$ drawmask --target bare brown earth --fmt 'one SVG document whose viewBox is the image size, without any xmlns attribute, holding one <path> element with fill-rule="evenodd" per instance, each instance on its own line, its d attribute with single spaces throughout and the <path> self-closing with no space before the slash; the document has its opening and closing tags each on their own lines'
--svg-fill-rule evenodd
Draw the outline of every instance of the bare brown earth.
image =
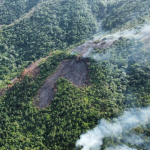
<svg viewBox="0 0 150 150">
<path fill-rule="evenodd" d="M 22 78 L 23 77 L 28 74 L 29 75 L 33 75 L 35 79 L 39 73 L 39 71 L 38 64 L 43 60 L 41 59 L 33 63 L 28 67 L 25 69 L 24 70 L 22 74 Z M 44 59 L 45 59 L 45 58 L 44 57 Z"/>
<path fill-rule="evenodd" d="M 34 104 L 40 109 L 47 107 L 53 99 L 54 98 L 55 90 L 55 84 L 57 80 L 61 77 L 65 77 L 63 78 L 67 79 L 73 84 L 78 87 L 80 87 L 85 85 L 87 80 L 87 68 L 85 60 L 78 61 L 74 59 L 72 60 L 62 61 L 54 74 L 46 80 L 43 86 L 39 89 L 38 94 L 34 99 Z"/>
</svg>

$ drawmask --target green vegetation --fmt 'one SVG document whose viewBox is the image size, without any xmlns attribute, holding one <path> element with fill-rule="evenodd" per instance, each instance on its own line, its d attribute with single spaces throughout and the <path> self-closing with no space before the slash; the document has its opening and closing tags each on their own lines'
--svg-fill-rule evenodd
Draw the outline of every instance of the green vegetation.
<svg viewBox="0 0 150 150">
<path fill-rule="evenodd" d="M 0 24 L 5 24 L 0 30 L 0 89 L 7 86 L 15 76 L 21 77 L 20 72 L 31 63 L 43 57 L 48 56 L 50 52 L 53 52 L 51 56 L 41 62 L 39 65 L 40 72 L 36 79 L 32 76 L 27 75 L 19 82 L 18 82 L 0 98 L 0 150 L 16 150 L 20 149 L 31 150 L 74 150 L 76 141 L 82 133 L 96 126 L 98 121 L 102 118 L 109 120 L 118 116 L 125 110 L 135 107 L 146 107 L 150 105 L 150 72 L 149 49 L 145 50 L 141 41 L 122 38 L 115 42 L 111 47 L 103 49 L 96 48 L 87 60 L 88 62 L 88 73 L 89 85 L 79 88 L 73 85 L 67 80 L 63 78 L 59 78 L 56 84 L 57 90 L 55 94 L 55 98 L 47 108 L 40 110 L 33 104 L 33 100 L 39 89 L 47 78 L 53 74 L 63 59 L 73 59 L 77 56 L 67 53 L 68 50 L 82 43 L 88 37 L 95 33 L 98 21 L 102 21 L 104 30 L 117 30 L 126 28 L 133 26 L 138 23 L 143 23 L 145 18 L 147 19 L 149 15 L 150 5 L 147 0 L 118 0 L 107 4 L 101 0 L 62 0 L 50 1 L 26 0 L 12 1 L 8 0 L 0 1 Z M 136 134 L 143 134 L 147 143 L 150 141 L 150 124 L 133 129 Z M 102 150 L 111 145 L 123 144 L 116 139 L 112 138 L 105 138 L 103 142 Z M 128 145 L 139 150 L 146 150 L 144 145 L 137 147 L 134 145 Z M 30 12 L 33 7 L 37 8 L 31 14 Z M 27 17 L 21 17 L 28 13 Z M 97 40 L 95 44 L 101 41 Z M 18 21 L 14 22 L 17 18 Z"/>
<path fill-rule="evenodd" d="M 61 78 L 56 82 L 57 91 L 54 99 L 49 107 L 43 110 L 38 110 L 33 104 L 33 98 L 36 94 L 38 90 L 43 84 L 44 80 L 55 71 L 60 61 L 64 59 L 72 59 L 76 56 L 66 54 L 66 52 L 57 51 L 51 56 L 40 64 L 40 73 L 34 81 L 32 76 L 26 76 L 24 80 L 18 83 L 1 98 L 0 108 L 1 118 L 0 117 L 1 123 L 1 135 L 0 146 L 4 149 L 38 149 L 68 149 L 66 150 L 74 149 L 74 145 L 80 134 L 94 127 L 99 119 L 104 118 L 109 120 L 113 117 L 117 117 L 123 110 L 135 106 L 139 107 L 142 106 L 148 106 L 150 103 L 150 98 L 148 94 L 150 87 L 150 83 L 146 81 L 150 77 L 148 65 L 141 63 L 138 57 L 137 50 L 137 46 L 142 54 L 141 44 L 127 39 L 122 39 L 116 43 L 112 48 L 108 48 L 105 52 L 109 52 L 111 57 L 109 59 L 98 61 L 98 62 L 92 59 L 89 59 L 90 64 L 88 68 L 91 87 L 90 85 L 84 88 L 78 88 L 74 86 L 68 81 L 65 79 Z M 103 149 L 111 143 L 115 143 L 114 139 L 104 139 Z M 149 137 L 149 124 L 147 127 L 140 130 L 137 129 L 138 133 L 145 133 Z M 149 54 L 145 52 L 145 53 L 141 58 Z M 147 66 L 143 69 L 143 65 Z M 142 150 L 142 148 L 138 148 L 138 150 Z"/>
<path fill-rule="evenodd" d="M 11 1 L 5 0 L 0 6 L 0 11 L 1 21 L 0 19 L 1 24 L 10 24 L 9 26 L 4 25 L 0 32 L 0 88 L 5 87 L 17 74 L 19 72 L 24 68 L 28 66 L 31 62 L 48 55 L 48 53 L 54 51 L 58 49 L 63 50 L 70 48 L 84 40 L 92 35 L 96 30 L 97 22 L 102 21 L 103 23 L 103 28 L 106 30 L 125 28 L 131 27 L 139 22 L 143 22 L 142 20 L 148 16 L 149 12 L 149 5 L 148 1 L 127 1 L 125 2 L 120 0 L 115 2 L 106 4 L 104 1 L 100 0 L 85 0 L 53 1 L 34 1 L 36 0 L 28 1 L 23 0 L 17 1 Z M 31 10 L 34 6 L 36 9 Z M 17 18 L 19 21 L 14 22 Z M 132 10 L 135 10 L 133 15 Z M 26 12 L 29 15 L 25 15 Z M 27 16 L 22 18 L 21 16 Z"/>
<path fill-rule="evenodd" d="M 23 15 L 25 14 L 23 13 L 28 13 L 31 8 L 37 5 L 40 1 L 41 0 L 4 0 L 4 1 L 0 6 L 0 25 L 5 25 L 3 24 L 7 25 L 14 22 L 14 21 L 18 19 Z"/>
<path fill-rule="evenodd" d="M 87 0 L 87 2 L 92 11 L 92 13 L 96 18 L 96 19 L 100 21 L 102 19 L 103 19 L 106 14 L 106 7 L 107 7 L 105 3 L 101 0 L 94 0 L 90 1 L 92 0 Z"/>
<path fill-rule="evenodd" d="M 125 0 L 127 1 L 122 0 L 117 2 L 119 4 L 115 5 L 114 3 L 111 5 L 109 5 L 107 11 L 108 9 L 107 16 L 104 18 L 103 23 L 103 29 L 107 30 L 111 30 L 115 28 L 118 29 L 131 28 L 135 26 L 140 23 L 143 23 L 145 20 L 146 19 L 150 17 L 149 15 L 150 11 L 150 5 L 149 0 Z M 113 11 L 110 11 L 111 10 Z"/>
<path fill-rule="evenodd" d="M 108 89 L 114 94 L 116 94 L 115 91 L 117 91 L 118 95 L 113 95 L 109 98 L 113 98 L 118 96 L 121 97 L 117 99 L 120 99 L 122 103 L 123 101 L 123 105 L 126 104 L 125 108 L 130 107 L 148 106 L 150 102 L 148 96 L 147 96 L 149 92 L 149 80 L 150 76 L 149 72 L 150 62 L 148 61 L 149 57 L 149 51 L 147 51 L 143 49 L 143 45 L 141 42 L 134 40 L 124 39 L 119 40 L 121 41 L 116 42 L 114 46 L 112 48 L 102 49 L 97 49 L 93 52 L 92 57 L 96 56 L 96 58 L 99 62 L 100 66 L 102 66 L 106 67 L 107 72 L 103 75 L 104 78 L 100 79 L 101 70 L 97 67 L 94 68 L 97 70 L 98 74 L 95 74 L 95 70 L 91 71 L 94 77 L 95 83 L 96 84 L 98 85 L 97 89 L 99 90 L 101 86 L 100 82 L 104 81 L 104 79 L 106 79 Z M 128 107 L 128 103 L 129 101 L 129 105 Z M 95 77 L 96 75 L 98 78 Z"/>
<path fill-rule="evenodd" d="M 143 49 L 143 44 L 139 41 L 126 39 L 122 39 L 116 43 L 112 48 L 107 48 L 104 53 L 101 49 L 96 51 L 92 55 L 92 57 L 96 56 L 97 63 L 101 66 L 96 66 L 96 63 L 93 64 L 90 72 L 90 76 L 93 77 L 93 81 L 96 88 L 92 87 L 94 92 L 98 94 L 102 97 L 107 96 L 107 100 L 113 101 L 116 105 L 117 103 L 116 109 L 112 109 L 111 113 L 116 112 L 119 110 L 127 110 L 130 108 L 138 107 L 137 108 L 150 106 L 150 94 L 149 96 L 150 88 L 150 68 L 149 56 L 150 52 Z M 144 135 L 145 144 L 138 147 L 132 144 L 128 145 L 139 150 L 146 149 L 146 145 L 148 145 L 150 141 L 150 124 L 141 127 L 140 126 L 132 131 L 136 133 Z M 125 144 L 122 135 L 117 136 L 116 138 L 112 137 L 104 138 L 102 149 L 104 149 L 110 146 L 121 145 Z M 114 113 L 110 118 L 115 117 Z M 130 132 L 125 133 L 129 134 Z M 102 87 L 106 87 L 105 89 Z"/>
<path fill-rule="evenodd" d="M 19 71 L 33 61 L 42 57 L 48 56 L 49 52 L 59 49 L 63 50 L 70 46 L 80 42 L 91 35 L 95 31 L 96 25 L 94 17 L 91 15 L 90 10 L 84 0 L 82 1 L 63 1 L 59 2 L 59 1 L 48 2 L 42 3 L 40 7 L 35 11 L 31 17 L 23 19 L 19 22 L 9 26 L 4 27 L 0 34 L 1 38 L 0 39 L 0 65 L 1 63 L 0 70 L 0 80 L 6 81 L 6 83 L 16 75 L 16 72 Z"/>
<path fill-rule="evenodd" d="M 116 104 L 112 101 L 106 100 L 104 98 L 100 100 L 98 96 L 95 100 L 94 96 L 93 89 L 89 88 L 79 88 L 75 87 L 65 79 L 61 78 L 57 81 L 57 91 L 56 96 L 49 107 L 44 110 L 39 110 L 33 106 L 33 97 L 36 95 L 37 91 L 47 77 L 52 74 L 58 65 L 61 60 L 66 59 L 71 59 L 75 57 L 61 52 L 54 54 L 39 66 L 41 70 L 39 76 L 34 80 L 31 76 L 26 76 L 22 82 L 15 84 L 10 91 L 7 92 L 5 96 L 1 97 L 0 109 L 1 115 L 1 135 L 0 146 L 4 149 L 19 149 L 17 148 L 26 149 L 32 149 L 30 148 L 39 149 L 73 149 L 76 140 L 82 132 L 93 127 L 97 123 L 98 119 L 104 117 L 108 118 L 111 113 L 111 110 L 116 108 Z M 105 111 L 111 107 L 107 112 Z M 116 112 L 113 113 L 116 115 Z"/>
</svg>

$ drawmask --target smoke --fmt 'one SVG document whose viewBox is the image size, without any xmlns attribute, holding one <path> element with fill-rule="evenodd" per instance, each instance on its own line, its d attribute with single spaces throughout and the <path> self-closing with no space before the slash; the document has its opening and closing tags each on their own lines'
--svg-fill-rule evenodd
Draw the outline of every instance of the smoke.
<svg viewBox="0 0 150 150">
<path fill-rule="evenodd" d="M 136 28 L 128 30 L 120 31 L 122 32 L 117 32 L 113 34 L 99 35 L 95 35 L 95 39 L 100 39 L 98 40 L 103 41 L 104 38 L 106 44 L 108 45 L 109 41 L 114 40 L 114 41 L 120 39 L 120 37 L 124 37 L 129 39 L 130 43 L 132 43 L 132 46 L 129 47 L 130 52 L 130 56 L 131 56 L 128 61 L 134 58 L 138 63 L 142 65 L 143 64 L 145 65 L 148 61 L 149 63 L 150 49 L 150 24 L 148 23 L 146 23 L 146 24 L 142 26 L 142 25 L 136 27 Z M 107 60 L 113 59 L 112 58 L 111 54 L 115 51 L 115 47 L 110 47 L 105 53 L 95 52 L 93 51 L 92 55 L 88 56 L 98 61 L 102 61 Z M 118 57 L 115 58 L 118 59 Z M 112 53 L 111 52 L 112 50 Z"/>
<path fill-rule="evenodd" d="M 139 25 L 132 29 L 128 29 L 121 31 L 121 30 L 117 32 L 112 34 L 107 32 L 101 31 L 101 32 L 96 34 L 92 37 L 94 37 L 94 40 L 102 39 L 104 38 L 108 38 L 106 39 L 112 38 L 116 40 L 120 37 L 122 36 L 123 37 L 128 38 L 141 39 L 141 40 L 148 36 L 149 38 L 150 36 L 150 22 L 148 22 L 143 25 Z"/>
<path fill-rule="evenodd" d="M 83 58 L 85 58 L 90 54 L 93 49 L 91 46 L 85 54 L 84 52 Z"/>
<path fill-rule="evenodd" d="M 112 137 L 116 140 L 120 134 L 122 138 L 119 140 L 124 143 L 124 145 L 113 146 L 109 145 L 109 147 L 105 150 L 137 150 L 134 148 L 132 148 L 126 145 L 126 144 L 139 146 L 143 146 L 148 150 L 150 150 L 150 138 L 148 143 L 146 143 L 144 139 L 144 135 L 138 135 L 130 131 L 133 129 L 139 126 L 141 126 L 145 125 L 150 122 L 150 107 L 146 108 L 132 109 L 130 111 L 126 111 L 119 117 L 110 121 L 103 119 L 100 120 L 99 123 L 94 129 L 87 131 L 87 133 L 81 135 L 79 140 L 76 141 L 76 147 L 82 147 L 82 150 L 100 150 L 103 144 L 103 139 Z M 119 31 L 113 34 L 106 32 L 101 31 L 101 33 L 98 33 L 93 36 L 93 40 L 101 40 L 105 39 L 106 43 L 111 39 L 117 40 L 121 37 L 129 38 L 130 40 L 134 39 L 136 42 L 141 41 L 143 44 L 140 46 L 135 44 L 130 47 L 131 50 L 130 55 L 133 56 L 138 62 L 145 61 L 149 60 L 149 55 L 147 55 L 148 59 L 146 59 L 144 54 L 142 53 L 142 55 L 140 49 L 144 47 L 147 51 L 150 47 L 150 23 L 147 23 L 143 25 L 139 25 L 133 29 L 123 30 L 124 31 Z M 92 58 L 96 60 L 104 61 L 105 60 L 109 60 L 111 57 L 111 51 L 107 51 L 106 53 L 99 53 L 99 52 L 92 54 Z M 140 57 L 142 58 L 137 57 L 139 59 L 136 59 L 139 51 L 140 53 Z M 86 57 L 90 54 L 89 49 L 87 53 L 86 52 Z M 129 131 L 131 132 L 127 134 L 126 132 L 130 132 Z M 133 59 L 131 56 L 130 59 Z"/>
<path fill-rule="evenodd" d="M 105 150 L 136 150 L 138 149 L 128 147 L 127 145 L 118 145 L 120 146 L 113 147 L 109 147 Z"/>
<path fill-rule="evenodd" d="M 146 124 L 149 122 L 150 118 L 149 114 L 150 112 L 150 107 L 146 108 L 132 109 L 129 111 L 125 111 L 122 115 L 115 119 L 109 122 L 107 120 L 103 119 L 100 120 L 99 123 L 94 129 L 90 130 L 86 133 L 81 135 L 79 140 L 77 140 L 76 145 L 76 147 L 82 146 L 83 147 L 82 150 L 100 150 L 103 143 L 103 139 L 106 137 L 117 137 L 118 135 L 122 135 L 122 137 L 125 133 L 126 132 L 131 130 L 132 129 L 138 127 L 136 126 L 141 126 Z M 144 142 L 138 139 L 137 140 L 134 144 L 138 144 L 142 142 Z M 137 138 L 133 133 L 134 138 Z M 121 147 L 124 148 L 124 146 Z M 131 138 L 133 138 L 132 136 Z M 139 140 L 139 142 L 137 141 Z M 118 147 L 120 147 L 119 145 Z M 126 137 L 127 139 L 127 136 Z M 132 144 L 132 141 L 131 142 Z"/>
<path fill-rule="evenodd" d="M 127 143 L 136 145 L 140 145 L 144 144 L 144 139 L 143 141 L 144 137 L 142 135 L 138 135 L 134 133 L 131 133 L 127 135 L 123 135 L 124 139 L 124 143 Z"/>
<path fill-rule="evenodd" d="M 113 148 L 113 147 L 106 148 L 108 149 L 105 150 L 136 150 L 138 149 L 127 147 L 129 146 L 124 145 L 120 145 Z"/>
<path fill-rule="evenodd" d="M 122 30 L 124 31 L 119 31 L 113 34 L 107 34 L 106 37 L 109 37 L 118 38 L 122 36 L 128 38 L 142 39 L 143 38 L 146 36 L 149 36 L 150 32 L 150 22 L 149 22 L 147 23 L 146 23 L 143 25 L 138 26 L 132 29 Z"/>
<path fill-rule="evenodd" d="M 104 54 L 97 53 L 92 55 L 92 58 L 98 61 L 100 61 L 109 60 L 111 56 L 110 52 L 106 52 L 108 53 L 102 53 Z"/>
<path fill-rule="evenodd" d="M 103 54 L 98 52 L 96 53 L 92 53 L 92 55 L 91 56 L 91 52 L 95 52 L 93 51 L 92 51 L 95 47 L 98 48 L 104 49 L 110 47 L 111 47 L 112 44 L 119 39 L 121 38 L 119 37 L 124 37 L 130 39 L 130 40 L 134 39 L 134 41 L 139 41 L 143 44 L 139 47 L 136 47 L 136 45 L 132 45 L 135 50 L 136 48 L 136 53 L 139 48 L 146 49 L 150 49 L 150 23 L 146 23 L 145 25 L 141 25 L 134 28 L 135 29 L 130 29 L 122 31 L 117 32 L 113 34 L 111 34 L 108 32 L 106 32 L 101 29 L 100 33 L 93 35 L 93 40 L 86 41 L 83 45 L 77 47 L 72 51 L 71 52 L 72 54 L 76 53 L 79 54 L 83 54 L 83 57 L 91 57 L 96 60 L 98 61 L 109 60 L 109 59 L 111 56 L 110 52 L 107 52 Z M 93 42 L 96 41 L 96 40 L 100 42 L 96 44 Z M 103 45 L 99 44 L 103 42 L 105 42 L 105 44 Z"/>
</svg>

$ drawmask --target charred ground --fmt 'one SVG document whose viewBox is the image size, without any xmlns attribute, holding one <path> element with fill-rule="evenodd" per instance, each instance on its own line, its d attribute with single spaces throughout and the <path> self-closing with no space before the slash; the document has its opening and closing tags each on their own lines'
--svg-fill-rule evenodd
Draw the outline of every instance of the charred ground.
<svg viewBox="0 0 150 150">
<path fill-rule="evenodd" d="M 41 109 L 44 108 L 49 105 L 49 104 L 53 99 L 55 94 L 56 88 L 55 89 L 55 84 L 60 77 L 62 77 L 68 80 L 74 85 L 78 87 L 81 87 L 87 84 L 87 64 L 85 59 L 79 60 L 73 59 L 71 60 L 65 60 L 61 62 L 59 66 L 55 72 L 52 76 L 47 78 L 47 79 L 43 85 L 39 90 L 37 96 L 35 96 L 34 101 L 35 105 Z"/>
</svg>

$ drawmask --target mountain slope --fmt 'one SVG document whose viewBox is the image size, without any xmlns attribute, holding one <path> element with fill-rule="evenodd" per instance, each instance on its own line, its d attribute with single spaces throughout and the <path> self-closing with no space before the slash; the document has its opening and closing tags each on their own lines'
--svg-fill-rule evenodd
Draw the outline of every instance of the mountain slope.
<svg viewBox="0 0 150 150">
<path fill-rule="evenodd" d="M 10 1 L 8 0 L 4 0 L 4 2 L 2 1 L 3 2 L 0 6 L 0 25 L 5 25 L 3 24 L 7 25 L 10 24 L 21 17 L 23 15 L 28 12 L 29 12 L 30 9 L 37 5 L 40 1 L 40 0 L 14 0 Z"/>
<path fill-rule="evenodd" d="M 103 49 L 96 49 L 92 56 L 93 58 L 95 54 L 104 55 L 110 53 L 109 57 L 96 57 L 99 61 L 97 62 L 92 59 L 88 59 L 88 75 L 91 85 L 83 88 L 78 88 L 74 86 L 67 80 L 63 78 L 57 80 L 54 100 L 49 104 L 51 105 L 43 110 L 38 110 L 33 104 L 33 98 L 37 93 L 39 88 L 43 85 L 46 78 L 54 73 L 61 60 L 66 59 L 75 59 L 76 55 L 69 55 L 64 52 L 55 52 L 48 58 L 39 65 L 40 72 L 36 79 L 31 76 L 26 76 L 22 81 L 15 84 L 1 99 L 0 109 L 1 111 L 1 130 L 2 128 L 1 136 L 5 138 L 5 132 L 9 141 L 2 140 L 0 144 L 3 145 L 7 145 L 6 149 L 12 149 L 16 147 L 24 149 L 26 147 L 30 150 L 32 146 L 36 149 L 74 149 L 74 144 L 80 134 L 95 126 L 100 118 L 105 118 L 109 119 L 117 116 L 125 109 L 133 107 L 148 106 L 150 103 L 150 98 L 148 94 L 150 85 L 147 81 L 150 77 L 148 65 L 139 63 L 139 56 L 137 52 L 137 48 L 142 46 L 134 41 L 130 41 L 127 39 L 119 39 L 111 48 Z M 148 131 L 149 127 L 147 124 L 147 130 L 142 126 L 142 131 L 137 129 L 138 133 L 144 132 L 148 136 Z M 111 139 L 105 141 L 103 145 L 103 149 L 111 144 Z M 142 49 L 138 51 L 138 52 L 142 53 Z M 147 55 L 150 53 L 145 53 L 143 56 Z M 141 60 L 143 60 L 142 56 Z M 103 58 L 105 59 L 98 59 Z"/>
<path fill-rule="evenodd" d="M 139 110 L 150 105 L 150 44 L 149 46 L 150 34 L 149 15 L 148 15 L 150 7 L 148 0 L 136 0 L 132 1 L 119 0 L 115 1 L 111 0 L 107 2 L 103 0 L 58 0 L 54 1 L 38 1 L 28 6 L 29 1 L 20 1 L 13 7 L 17 7 L 22 3 L 26 4 L 23 10 L 27 7 L 27 11 L 32 11 L 31 7 L 38 6 L 31 15 L 27 15 L 27 17 L 21 17 L 25 12 L 21 11 L 18 21 L 8 20 L 9 25 L 5 25 L 1 28 L 0 35 L 0 87 L 5 92 L 0 93 L 0 149 L 5 150 L 23 149 L 36 150 L 67 150 L 84 149 L 83 144 L 75 148 L 75 144 L 80 135 L 95 127 L 100 119 L 106 119 L 108 124 L 114 117 L 114 120 L 125 111 L 130 111 L 130 109 L 135 107 Z M 123 134 L 107 136 L 102 139 L 102 143 L 96 149 L 108 150 L 125 145 L 128 149 L 147 150 L 150 142 L 150 120 L 148 123 L 141 126 L 141 124 L 136 124 L 137 128 L 133 128 L 129 131 L 123 131 Z M 127 141 L 124 134 L 134 137 L 134 140 Z M 141 138 L 144 144 L 140 144 L 137 142 L 137 136 Z M 133 119 L 129 124 L 133 124 Z M 86 37 L 90 39 L 85 41 Z M 14 83 L 10 83 L 11 79 Z M 114 129 L 116 131 L 121 128 Z M 93 143 L 85 143 L 89 145 Z"/>
<path fill-rule="evenodd" d="M 39 6 L 32 10 L 31 7 L 27 9 L 29 13 L 25 16 L 23 12 L 18 10 L 14 8 L 15 12 L 16 10 L 18 14 L 22 12 L 24 18 L 18 17 L 19 20 L 7 26 L 3 26 L 0 35 L 0 47 L 1 51 L 0 60 L 1 65 L 0 68 L 0 86 L 8 84 L 11 79 L 13 79 L 17 72 L 28 66 L 31 62 L 48 55 L 48 53 L 57 49 L 63 50 L 75 44 L 79 43 L 96 32 L 96 27 L 100 28 L 97 22 L 101 22 L 104 29 L 111 30 L 115 28 L 115 30 L 127 28 L 130 28 L 139 22 L 143 23 L 142 19 L 148 18 L 149 6 L 148 1 L 117 1 L 109 3 L 100 0 L 88 1 L 90 0 L 74 1 L 60 1 L 58 0 L 54 2 L 52 1 L 32 1 L 17 1 L 16 5 L 14 1 L 7 6 L 14 4 L 13 6 L 22 9 L 22 7 L 17 6 L 24 4 L 23 7 L 34 6 Z M 7 17 L 4 16 L 5 20 L 10 20 L 12 13 L 10 15 L 9 12 Z M 2 10 L 2 13 L 5 13 L 12 9 Z M 6 1 L 1 5 L 5 5 Z M 124 12 L 132 12 L 127 14 Z M 135 10 L 133 15 L 132 10 Z M 28 4 L 32 2 L 32 5 Z M 120 18 L 122 20 L 117 20 Z M 4 8 L 3 6 L 0 7 Z"/>
<path fill-rule="evenodd" d="M 43 83 L 46 78 L 54 72 L 60 61 L 67 58 L 71 59 L 76 56 L 68 56 L 64 53 L 56 53 L 51 56 L 44 62 L 40 66 L 40 74 L 34 81 L 32 77 L 28 76 L 23 80 L 19 83 L 17 83 L 8 91 L 4 97 L 1 97 L 0 110 L 2 115 L 0 119 L 2 124 L 1 128 L 2 130 L 1 137 L 5 137 L 5 132 L 7 135 L 6 139 L 9 138 L 9 141 L 5 140 L 1 140 L 0 146 L 7 149 L 12 149 L 17 147 L 23 149 L 26 147 L 29 149 L 33 146 L 36 149 L 55 149 L 59 148 L 66 149 L 71 149 L 74 147 L 74 143 L 82 131 L 91 128 L 96 123 L 98 118 L 105 116 L 109 116 L 110 114 L 105 114 L 105 109 L 108 109 L 108 107 L 116 106 L 115 102 L 110 101 L 108 100 L 106 105 L 104 97 L 99 101 L 97 96 L 97 99 L 92 99 L 94 93 L 92 88 L 79 88 L 75 87 L 70 83 L 66 80 L 60 78 L 57 82 L 57 92 L 54 99 L 51 103 L 50 107 L 44 110 L 38 111 L 33 105 L 33 98 L 39 88 Z M 69 137 L 71 136 L 75 136 L 73 137 L 70 142 Z M 97 111 L 101 108 L 101 112 Z M 55 125 L 59 123 L 59 127 Z M 102 105 L 97 105 L 102 102 Z M 8 122 L 5 121 L 7 117 Z M 71 131 L 72 127 L 75 129 Z M 8 146 L 3 147 L 4 144 Z M 110 111 L 113 109 L 110 107 Z M 78 117 L 82 118 L 84 119 L 79 119 Z M 95 105 L 93 108 L 93 104 Z"/>
<path fill-rule="evenodd" d="M 103 29 L 108 30 L 110 30 L 114 28 L 131 28 L 135 26 L 139 23 L 143 23 L 145 20 L 146 19 L 150 17 L 149 15 L 150 11 L 149 9 L 150 5 L 149 1 L 147 0 L 129 0 L 122 2 L 120 7 L 120 5 L 112 9 L 114 10 L 103 20 Z M 109 11 L 109 6 L 108 9 Z"/>
<path fill-rule="evenodd" d="M 77 43 L 89 36 L 95 31 L 96 23 L 94 17 L 92 16 L 88 7 L 84 1 L 66 1 L 68 2 L 63 1 L 59 2 L 58 0 L 54 2 L 46 2 L 41 5 L 39 9 L 34 12 L 31 17 L 24 19 L 17 23 L 13 25 L 4 27 L 1 33 L 1 43 L 0 41 L 1 49 L 1 56 L 0 60 L 1 64 L 0 72 L 1 76 L 0 80 L 8 80 L 14 72 L 21 69 L 23 65 L 27 66 L 30 62 L 41 57 L 45 57 L 50 52 L 54 50 L 59 49 L 63 50 L 69 46 Z M 7 76 L 3 76 L 4 73 Z M 75 10 L 78 9 L 78 11 Z"/>
</svg>

